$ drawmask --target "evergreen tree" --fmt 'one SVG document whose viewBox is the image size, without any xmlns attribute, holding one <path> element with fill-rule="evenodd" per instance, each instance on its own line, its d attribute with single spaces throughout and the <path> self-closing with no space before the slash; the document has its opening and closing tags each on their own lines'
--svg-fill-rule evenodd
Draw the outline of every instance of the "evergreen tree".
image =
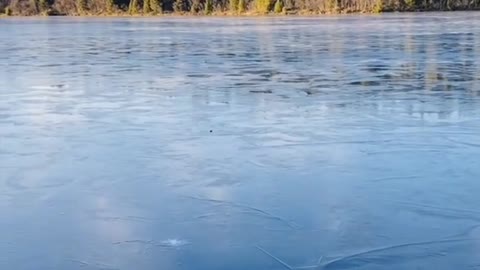
<svg viewBox="0 0 480 270">
<path fill-rule="evenodd" d="M 383 0 L 376 0 L 375 6 L 374 7 L 373 12 L 377 13 L 381 13 L 384 9 L 384 5 Z"/>
<path fill-rule="evenodd" d="M 205 7 L 205 13 L 206 15 L 210 15 L 213 11 L 213 4 L 212 0 L 206 0 Z"/>
<path fill-rule="evenodd" d="M 30 6 L 32 11 L 36 14 L 38 14 L 39 8 L 38 10 L 38 5 L 37 0 L 30 0 Z"/>
<path fill-rule="evenodd" d="M 158 14 L 162 12 L 162 8 L 160 0 L 151 0 L 149 1 L 150 5 L 150 8 L 153 14 Z"/>
<path fill-rule="evenodd" d="M 106 5 L 107 13 L 110 14 L 114 13 L 115 9 L 115 5 L 114 0 L 106 0 Z"/>
<path fill-rule="evenodd" d="M 130 0 L 129 6 L 129 10 L 128 10 L 131 15 L 136 14 L 138 14 L 138 0 Z"/>
<path fill-rule="evenodd" d="M 238 13 L 243 14 L 241 13 L 245 13 L 246 9 L 246 4 L 245 0 L 239 0 L 238 5 Z"/>
<path fill-rule="evenodd" d="M 87 0 L 77 0 L 77 13 L 82 15 L 87 13 L 88 9 L 88 4 Z"/>
<path fill-rule="evenodd" d="M 47 0 L 39 0 L 39 10 L 41 13 L 45 13 L 48 12 L 49 8 L 49 4 L 48 4 Z"/>
<path fill-rule="evenodd" d="M 238 12 L 239 6 L 239 0 L 230 0 L 230 10 L 233 14 L 234 13 Z"/>
<path fill-rule="evenodd" d="M 328 10 L 331 11 L 335 11 L 337 8 L 337 0 L 328 0 L 327 5 Z"/>
<path fill-rule="evenodd" d="M 7 6 L 5 9 L 5 15 L 7 16 L 11 16 L 12 15 L 12 11 L 10 7 Z"/>
<path fill-rule="evenodd" d="M 283 4 L 281 0 L 277 0 L 274 7 L 274 12 L 278 14 L 282 13 L 283 11 Z"/>
<path fill-rule="evenodd" d="M 185 0 L 175 0 L 173 7 L 174 11 L 177 13 L 184 13 L 182 12 L 187 11 L 186 4 Z"/>
<path fill-rule="evenodd" d="M 260 14 L 265 14 L 269 12 L 270 6 L 270 0 L 255 0 L 255 11 Z"/>
<path fill-rule="evenodd" d="M 405 0 L 405 5 L 406 3 L 407 10 L 414 10 L 416 5 L 415 2 L 415 0 Z"/>
<path fill-rule="evenodd" d="M 150 0 L 143 0 L 143 13 L 145 14 L 149 14 L 151 12 L 150 5 Z"/>
<path fill-rule="evenodd" d="M 197 14 L 201 9 L 200 1 L 198 0 L 192 0 L 191 5 L 190 12 L 193 14 Z"/>
</svg>

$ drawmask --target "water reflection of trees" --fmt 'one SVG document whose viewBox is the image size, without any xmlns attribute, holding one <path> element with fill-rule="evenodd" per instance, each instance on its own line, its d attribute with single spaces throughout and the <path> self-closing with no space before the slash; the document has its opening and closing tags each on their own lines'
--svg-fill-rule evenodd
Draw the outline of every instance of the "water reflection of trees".
<svg viewBox="0 0 480 270">
<path fill-rule="evenodd" d="M 205 31 L 203 35 L 189 30 L 200 21 L 177 22 L 171 30 L 171 38 L 161 39 L 146 34 L 155 32 L 151 23 L 145 22 L 137 26 L 142 37 L 135 40 L 130 36 L 118 37 L 116 43 L 110 42 L 111 48 L 93 58 L 88 53 L 99 50 L 96 38 L 82 44 L 80 34 L 75 40 L 81 45 L 75 54 L 75 58 L 82 58 L 81 65 L 71 65 L 69 70 L 64 70 L 64 66 L 45 68 L 37 72 L 65 72 L 76 79 L 76 83 L 62 82 L 73 85 L 82 83 L 82 77 L 89 76 L 89 80 L 102 87 L 112 84 L 112 75 L 117 78 L 128 77 L 130 82 L 120 87 L 135 89 L 136 94 L 145 91 L 168 95 L 192 95 L 192 106 L 201 106 L 208 104 L 224 104 L 227 108 L 233 104 L 240 104 L 258 109 L 273 110 L 284 104 L 320 103 L 335 109 L 348 108 L 348 104 L 361 103 L 377 104 L 377 108 L 394 99 L 403 101 L 390 106 L 406 106 L 410 104 L 435 102 L 443 107 L 437 111 L 469 110 L 480 92 L 477 88 L 477 66 L 474 61 L 478 39 L 471 26 L 463 23 L 457 32 L 444 30 L 442 25 L 429 23 L 428 31 L 416 31 L 420 22 L 413 16 L 391 17 L 394 23 L 379 24 L 376 18 L 346 18 L 304 19 L 295 23 L 286 20 L 232 21 L 223 25 L 216 22 L 205 22 Z M 43 49 L 37 49 L 36 53 L 43 61 L 52 62 L 62 56 L 63 51 L 54 52 L 55 58 L 47 59 L 48 53 Z M 55 40 L 51 40 L 46 48 L 55 48 Z M 88 65 L 89 71 L 81 72 Z M 89 89 L 97 89 L 90 83 Z M 258 90 L 271 91 L 262 94 Z M 358 25 L 356 29 L 347 26 Z"/>
<path fill-rule="evenodd" d="M 238 37 L 229 36 L 222 42 L 218 42 L 213 57 L 222 57 L 220 76 L 225 78 L 216 91 L 228 93 L 226 102 L 245 101 L 255 101 L 251 105 L 258 101 L 257 105 L 262 106 L 278 102 L 299 102 L 299 99 L 326 103 L 336 95 L 335 102 L 329 103 L 336 108 L 339 103 L 347 104 L 356 102 L 375 103 L 389 102 L 393 99 L 401 102 L 391 106 L 407 106 L 414 104 L 412 112 L 428 108 L 417 104 L 435 103 L 437 107 L 433 111 L 441 117 L 454 112 L 471 109 L 470 105 L 480 93 L 476 88 L 477 82 L 475 56 L 476 36 L 469 31 L 453 32 L 442 31 L 441 26 L 433 26 L 428 34 L 415 32 L 416 22 L 407 20 L 400 22 L 405 26 L 400 31 L 389 25 L 383 26 L 375 26 L 367 18 L 364 28 L 354 31 L 343 26 L 344 22 L 338 22 L 334 19 L 324 19 L 310 22 L 322 24 L 318 29 L 291 27 L 287 24 L 264 25 L 253 28 L 256 34 L 242 37 L 243 33 L 239 33 Z M 271 94 L 257 94 L 248 92 L 253 89 L 272 90 Z M 224 52 L 229 52 L 233 55 L 226 56 Z M 239 42 L 226 42 L 234 39 Z M 432 112 L 431 105 L 428 110 Z"/>
</svg>

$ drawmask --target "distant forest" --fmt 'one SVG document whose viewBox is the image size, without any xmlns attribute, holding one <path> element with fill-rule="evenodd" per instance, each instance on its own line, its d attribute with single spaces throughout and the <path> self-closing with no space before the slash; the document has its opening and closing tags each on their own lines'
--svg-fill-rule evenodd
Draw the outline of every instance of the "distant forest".
<svg viewBox="0 0 480 270">
<path fill-rule="evenodd" d="M 474 10 L 480 8 L 480 0 L 0 0 L 0 12 L 3 16 L 18 15 L 24 16 L 45 15 L 70 15 L 74 16 L 97 15 L 140 15 L 151 16 L 172 13 L 176 14 L 207 15 L 211 14 L 224 15 L 260 14 L 323 14 L 365 12 L 412 11 L 447 10 Z"/>
</svg>

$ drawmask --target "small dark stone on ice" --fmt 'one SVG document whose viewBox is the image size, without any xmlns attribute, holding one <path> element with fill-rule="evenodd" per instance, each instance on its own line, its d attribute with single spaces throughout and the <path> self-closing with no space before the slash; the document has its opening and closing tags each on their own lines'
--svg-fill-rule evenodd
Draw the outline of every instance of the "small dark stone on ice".
<svg viewBox="0 0 480 270">
<path fill-rule="evenodd" d="M 212 131 L 214 130 L 210 130 L 210 133 L 214 132 Z"/>
</svg>

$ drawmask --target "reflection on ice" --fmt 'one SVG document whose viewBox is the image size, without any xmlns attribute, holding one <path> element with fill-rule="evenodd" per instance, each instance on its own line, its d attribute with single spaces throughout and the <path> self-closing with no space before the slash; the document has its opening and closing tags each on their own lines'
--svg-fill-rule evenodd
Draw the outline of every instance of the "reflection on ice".
<svg viewBox="0 0 480 270">
<path fill-rule="evenodd" d="M 189 242 L 185 240 L 179 239 L 168 239 L 161 242 L 161 244 L 162 244 L 169 247 L 180 247 L 189 244 Z"/>
<path fill-rule="evenodd" d="M 113 242 L 112 244 L 114 245 L 129 244 L 140 244 L 165 247 L 170 247 L 175 248 L 184 246 L 189 244 L 189 242 L 185 240 L 179 239 L 168 239 L 163 241 L 162 240 L 159 244 L 151 240 L 145 241 L 147 240 L 128 240 L 117 242 Z"/>
<path fill-rule="evenodd" d="M 58 84 L 54 85 L 39 85 L 31 86 L 31 89 L 42 90 L 52 90 L 63 89 L 68 88 L 68 85 L 62 84 Z"/>
</svg>

